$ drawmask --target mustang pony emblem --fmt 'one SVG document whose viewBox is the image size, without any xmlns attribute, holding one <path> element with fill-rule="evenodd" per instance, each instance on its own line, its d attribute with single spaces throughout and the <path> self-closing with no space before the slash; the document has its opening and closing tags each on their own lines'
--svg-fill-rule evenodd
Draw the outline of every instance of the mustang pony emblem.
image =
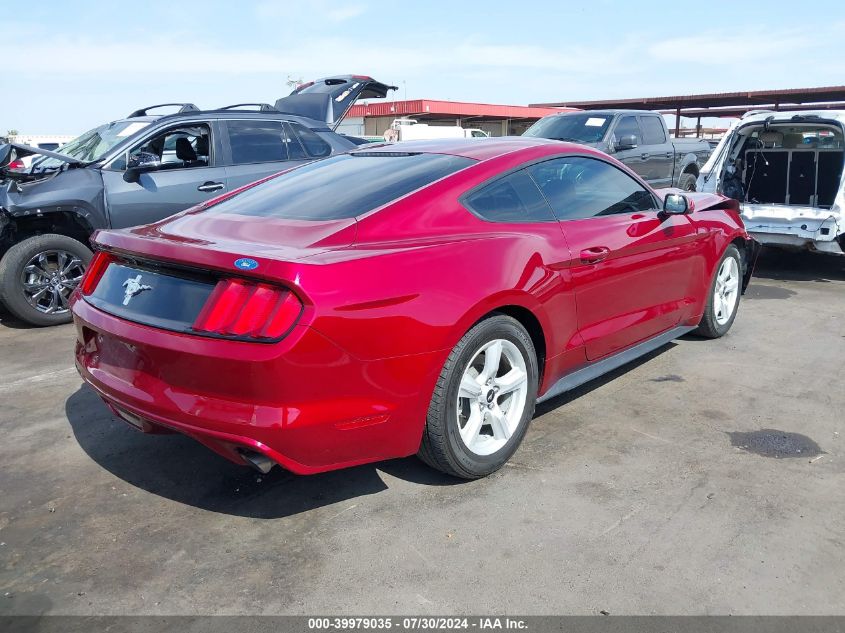
<svg viewBox="0 0 845 633">
<path fill-rule="evenodd" d="M 125 294 L 123 302 L 124 306 L 128 305 L 131 299 L 135 296 L 146 290 L 151 290 L 152 286 L 140 284 L 142 276 L 140 274 L 133 278 L 126 279 L 122 285 L 125 289 Z"/>
</svg>

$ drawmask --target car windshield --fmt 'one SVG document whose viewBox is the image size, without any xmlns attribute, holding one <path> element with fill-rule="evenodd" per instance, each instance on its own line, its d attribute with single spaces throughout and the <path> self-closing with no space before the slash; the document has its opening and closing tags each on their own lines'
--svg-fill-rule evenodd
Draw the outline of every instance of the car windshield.
<svg viewBox="0 0 845 633">
<path fill-rule="evenodd" d="M 594 143 L 599 142 L 603 139 L 611 121 L 612 116 L 587 113 L 580 114 L 552 115 L 539 120 L 524 132 L 524 136 L 528 136 L 581 143 Z"/>
<path fill-rule="evenodd" d="M 114 147 L 148 125 L 150 121 L 115 121 L 95 128 L 66 143 L 57 152 L 76 159 L 82 162 L 93 162 L 101 159 Z M 46 157 L 36 161 L 36 168 L 45 169 L 58 167 L 63 163 L 57 159 Z"/>
<path fill-rule="evenodd" d="M 476 162 L 471 159 L 452 155 L 396 152 L 357 152 L 324 159 L 287 172 L 210 208 L 206 213 L 247 215 L 285 219 L 312 220 L 329 220 L 351 218 L 369 212 Z"/>
</svg>

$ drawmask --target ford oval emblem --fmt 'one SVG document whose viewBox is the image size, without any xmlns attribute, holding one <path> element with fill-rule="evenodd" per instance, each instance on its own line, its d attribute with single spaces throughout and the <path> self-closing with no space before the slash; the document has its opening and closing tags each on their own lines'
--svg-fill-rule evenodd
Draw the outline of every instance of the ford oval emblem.
<svg viewBox="0 0 845 633">
<path fill-rule="evenodd" d="M 235 267 L 240 270 L 252 270 L 256 269 L 259 265 L 257 261 L 253 259 L 249 258 L 240 258 L 235 261 L 234 264 Z"/>
</svg>

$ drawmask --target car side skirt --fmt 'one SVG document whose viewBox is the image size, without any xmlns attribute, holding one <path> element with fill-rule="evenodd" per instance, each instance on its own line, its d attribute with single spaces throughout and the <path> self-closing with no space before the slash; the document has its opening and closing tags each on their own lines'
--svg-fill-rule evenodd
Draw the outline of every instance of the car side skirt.
<svg viewBox="0 0 845 633">
<path fill-rule="evenodd" d="M 561 378 L 544 394 L 537 399 L 538 404 L 553 398 L 595 379 L 663 346 L 675 339 L 695 329 L 695 326 L 679 326 L 607 357 L 589 364 Z"/>
</svg>

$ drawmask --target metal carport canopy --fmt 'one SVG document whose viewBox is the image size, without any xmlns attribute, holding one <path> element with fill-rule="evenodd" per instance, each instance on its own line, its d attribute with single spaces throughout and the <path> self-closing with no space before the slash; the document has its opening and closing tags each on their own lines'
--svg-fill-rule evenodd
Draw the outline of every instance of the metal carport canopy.
<svg viewBox="0 0 845 633">
<path fill-rule="evenodd" d="M 587 110 L 608 109 L 682 110 L 694 108 L 702 110 L 732 106 L 737 110 L 747 111 L 770 105 L 776 108 L 782 105 L 814 104 L 814 109 L 821 106 L 815 105 L 836 102 L 840 105 L 845 101 L 845 86 L 739 92 L 640 98 L 613 99 L 531 104 L 531 107 L 567 107 Z"/>
<path fill-rule="evenodd" d="M 614 109 L 632 109 L 655 110 L 665 114 L 674 114 L 676 118 L 676 136 L 679 131 L 681 117 L 723 117 L 740 116 L 748 111 L 757 109 L 792 110 L 809 108 L 816 109 L 845 109 L 845 86 L 831 86 L 827 87 L 718 93 L 657 97 L 596 100 L 532 104 L 532 107 L 567 107 L 585 110 Z"/>
</svg>

